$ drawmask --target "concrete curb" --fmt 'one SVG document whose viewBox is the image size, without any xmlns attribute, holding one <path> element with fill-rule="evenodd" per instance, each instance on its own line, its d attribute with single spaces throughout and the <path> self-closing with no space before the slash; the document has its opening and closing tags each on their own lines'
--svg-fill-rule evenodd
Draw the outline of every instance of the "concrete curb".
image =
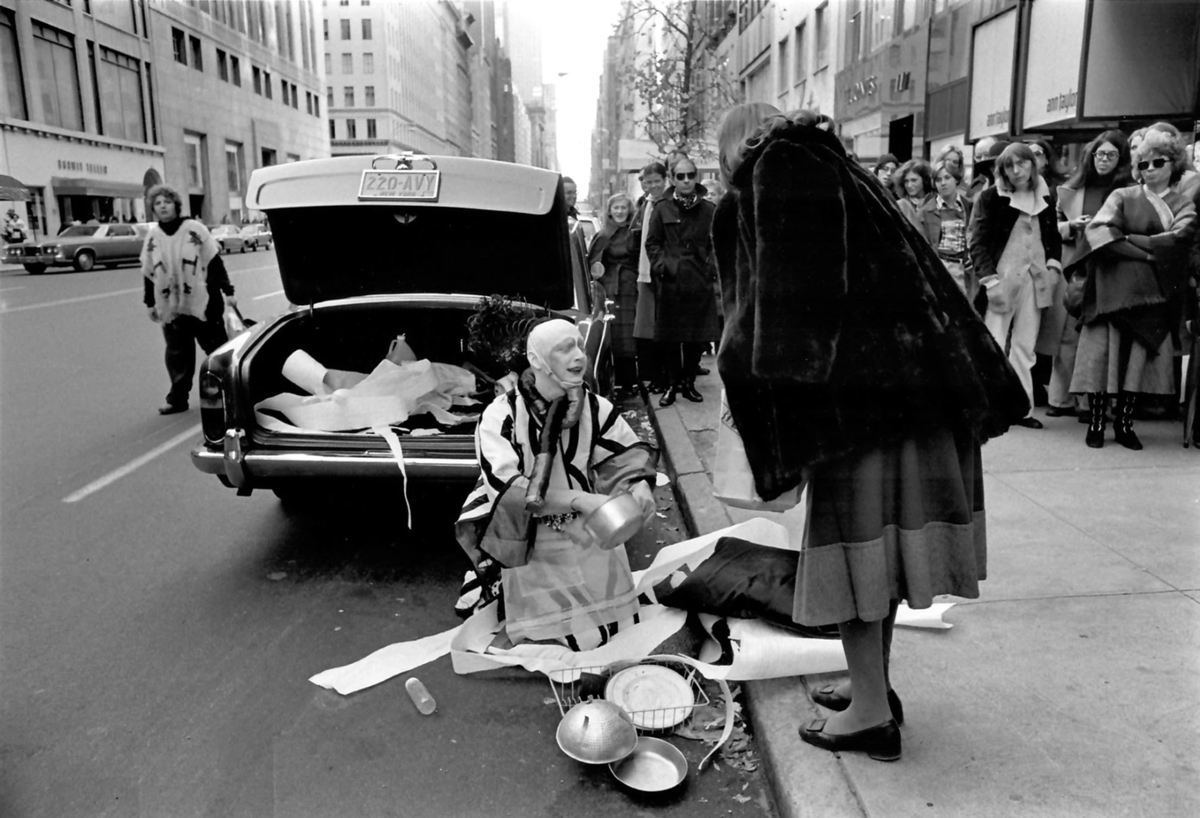
<svg viewBox="0 0 1200 818">
<path fill-rule="evenodd" d="M 819 716 L 804 687 L 793 679 L 772 679 L 742 683 L 747 697 L 746 708 L 761 751 L 776 807 L 781 818 L 863 818 L 867 815 L 843 761 L 836 755 L 811 748 L 800 742 L 797 727 L 810 716 Z M 732 521 L 724 505 L 714 497 L 713 486 L 677 408 L 658 408 L 652 395 L 645 405 L 657 434 L 664 462 L 685 524 L 692 537 L 730 526 Z"/>
</svg>

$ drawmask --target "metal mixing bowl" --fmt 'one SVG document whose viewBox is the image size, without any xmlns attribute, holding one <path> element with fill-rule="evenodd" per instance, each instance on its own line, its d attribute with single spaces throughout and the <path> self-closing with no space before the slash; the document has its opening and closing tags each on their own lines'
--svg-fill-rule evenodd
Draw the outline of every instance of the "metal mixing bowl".
<svg viewBox="0 0 1200 818">
<path fill-rule="evenodd" d="M 641 504 L 632 494 L 624 493 L 610 498 L 584 519 L 583 527 L 601 549 L 609 550 L 622 544 L 643 528 L 644 522 Z"/>
<path fill-rule="evenodd" d="M 579 703 L 571 708 L 563 717 L 556 732 L 557 742 L 565 754 L 578 761 L 591 764 L 603 764 L 617 761 L 631 753 L 638 744 L 637 730 L 626 712 L 614 703 L 598 699 Z"/>
<path fill-rule="evenodd" d="M 634 751 L 622 759 L 609 764 L 610 772 L 624 785 L 641 792 L 660 792 L 671 789 L 684 781 L 688 770 L 687 760 L 679 749 L 665 740 L 641 736 Z"/>
</svg>

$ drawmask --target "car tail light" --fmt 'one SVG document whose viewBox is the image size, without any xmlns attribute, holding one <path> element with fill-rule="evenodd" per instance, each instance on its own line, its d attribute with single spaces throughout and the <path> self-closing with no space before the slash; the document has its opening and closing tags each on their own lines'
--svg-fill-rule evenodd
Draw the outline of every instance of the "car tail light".
<svg viewBox="0 0 1200 818">
<path fill-rule="evenodd" d="M 221 386 L 221 378 L 206 368 L 199 377 L 199 400 L 203 434 L 207 444 L 221 446 L 226 430 L 224 404 L 224 398 Z"/>
</svg>

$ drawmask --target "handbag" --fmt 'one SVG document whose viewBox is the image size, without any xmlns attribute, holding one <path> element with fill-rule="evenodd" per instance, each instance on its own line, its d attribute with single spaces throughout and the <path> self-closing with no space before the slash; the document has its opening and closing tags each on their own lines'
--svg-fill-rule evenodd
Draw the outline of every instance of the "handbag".
<svg viewBox="0 0 1200 818">
<path fill-rule="evenodd" d="M 786 511 L 799 503 L 806 481 L 802 481 L 773 500 L 765 501 L 759 494 L 745 451 L 744 444 L 730 413 L 725 390 L 721 391 L 720 412 L 720 422 L 713 473 L 714 496 L 726 504 L 737 508 L 778 512 Z"/>
<path fill-rule="evenodd" d="M 1065 309 L 1068 315 L 1077 318 L 1081 317 L 1083 309 L 1083 303 L 1089 275 L 1087 271 L 1082 269 L 1076 271 L 1068 282 L 1065 293 L 1064 300 Z"/>
<path fill-rule="evenodd" d="M 256 322 L 245 319 L 240 312 L 236 304 L 225 303 L 223 314 L 223 320 L 227 337 L 231 338 L 245 331 Z"/>
</svg>

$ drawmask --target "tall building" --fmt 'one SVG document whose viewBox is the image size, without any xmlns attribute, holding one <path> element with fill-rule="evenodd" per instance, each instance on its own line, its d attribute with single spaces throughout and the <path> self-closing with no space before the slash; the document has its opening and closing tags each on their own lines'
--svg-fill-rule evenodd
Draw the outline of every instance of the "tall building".
<svg viewBox="0 0 1200 818">
<path fill-rule="evenodd" d="M 37 239 L 55 235 L 63 222 L 113 218 L 143 220 L 147 217 L 142 199 L 146 187 L 169 176 L 165 159 L 165 127 L 155 81 L 160 58 L 151 35 L 151 13 L 145 0 L 125 3 L 57 3 L 46 0 L 0 0 L 0 172 L 16 178 L 30 188 L 31 201 L 3 204 L 22 212 Z"/>
<path fill-rule="evenodd" d="M 473 132 L 478 129 L 472 68 L 483 65 L 471 55 L 480 26 L 474 15 L 458 3 L 441 0 L 407 0 L 400 2 L 329 0 L 324 8 L 324 54 L 329 130 L 333 155 L 386 153 L 407 150 L 433 154 L 472 155 L 479 141 Z"/>
<path fill-rule="evenodd" d="M 147 3 L 155 61 L 161 143 L 165 149 L 165 178 L 183 192 L 190 214 L 208 223 L 261 219 L 244 197 L 250 172 L 259 167 L 330 155 L 321 96 L 321 66 L 319 57 L 315 0 L 245 0 L 241 2 L 172 1 Z M 115 9 L 123 4 L 91 1 L 91 7 Z"/>
</svg>

